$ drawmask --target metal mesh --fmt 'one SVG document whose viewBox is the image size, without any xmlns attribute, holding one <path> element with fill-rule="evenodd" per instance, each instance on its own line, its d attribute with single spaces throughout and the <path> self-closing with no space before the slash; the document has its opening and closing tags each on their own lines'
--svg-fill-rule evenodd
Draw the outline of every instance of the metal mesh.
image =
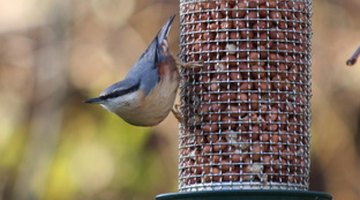
<svg viewBox="0 0 360 200">
<path fill-rule="evenodd" d="M 202 67 L 182 69 L 181 98 L 180 108 L 183 118 L 180 128 L 179 191 L 235 189 L 284 189 L 307 190 L 310 164 L 309 155 L 310 100 L 311 94 L 311 63 L 310 50 L 312 1 L 306 0 L 180 0 L 181 56 L 182 62 L 202 62 Z"/>
</svg>

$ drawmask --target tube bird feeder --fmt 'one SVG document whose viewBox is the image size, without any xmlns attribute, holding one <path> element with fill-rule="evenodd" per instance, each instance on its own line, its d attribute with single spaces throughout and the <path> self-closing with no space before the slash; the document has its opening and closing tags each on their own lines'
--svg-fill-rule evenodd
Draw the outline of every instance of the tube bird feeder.
<svg viewBox="0 0 360 200">
<path fill-rule="evenodd" d="M 201 67 L 185 68 L 181 72 L 182 79 L 180 89 L 180 109 L 183 119 L 180 126 L 179 141 L 179 193 L 160 195 L 157 200 L 178 199 L 186 200 L 199 199 L 235 199 L 243 197 L 250 199 L 320 199 L 328 200 L 332 197 L 325 193 L 309 192 L 310 142 L 310 129 L 311 113 L 310 109 L 311 87 L 311 28 L 312 0 L 180 0 L 180 59 L 186 63 L 200 63 Z"/>
</svg>

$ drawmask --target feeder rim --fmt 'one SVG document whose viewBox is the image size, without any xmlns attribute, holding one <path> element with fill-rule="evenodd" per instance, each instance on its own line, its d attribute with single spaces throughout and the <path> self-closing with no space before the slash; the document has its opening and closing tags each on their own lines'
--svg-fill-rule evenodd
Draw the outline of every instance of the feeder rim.
<svg viewBox="0 0 360 200">
<path fill-rule="evenodd" d="M 240 197 L 249 196 L 260 196 L 258 195 L 270 197 L 271 196 L 285 196 L 308 197 L 312 197 L 316 196 L 322 198 L 328 199 L 332 199 L 332 197 L 329 193 L 323 192 L 311 191 L 289 190 L 259 190 L 255 189 L 253 190 L 228 190 L 206 191 L 184 192 L 170 193 L 157 195 L 156 199 L 171 200 L 180 199 L 178 198 L 185 197 L 183 198 L 190 197 L 202 197 L 206 196 L 219 197 L 233 196 L 236 195 Z"/>
</svg>

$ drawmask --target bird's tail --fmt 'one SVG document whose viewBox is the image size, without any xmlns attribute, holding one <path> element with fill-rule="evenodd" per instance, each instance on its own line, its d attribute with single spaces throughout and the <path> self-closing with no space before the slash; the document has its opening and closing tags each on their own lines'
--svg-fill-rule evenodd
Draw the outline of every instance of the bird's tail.
<svg viewBox="0 0 360 200">
<path fill-rule="evenodd" d="M 165 24 L 163 26 L 157 35 L 158 44 L 159 43 L 160 43 L 166 39 L 167 39 L 172 23 L 176 15 L 174 15 L 170 17 L 169 18 Z"/>
<path fill-rule="evenodd" d="M 141 60 L 145 59 L 149 59 L 155 62 L 155 63 L 159 60 L 160 60 L 162 56 L 167 55 L 168 51 L 168 44 L 167 39 L 171 26 L 172 23 L 176 15 L 172 15 L 167 21 L 160 30 L 156 36 L 145 51 L 140 57 L 138 63 Z"/>
</svg>

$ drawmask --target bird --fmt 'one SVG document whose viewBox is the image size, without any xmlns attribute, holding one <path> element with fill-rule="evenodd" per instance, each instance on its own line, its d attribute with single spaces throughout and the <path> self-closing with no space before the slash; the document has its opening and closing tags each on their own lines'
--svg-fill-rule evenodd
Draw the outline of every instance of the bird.
<svg viewBox="0 0 360 200">
<path fill-rule="evenodd" d="M 166 22 L 137 61 L 132 67 L 124 79 L 111 85 L 105 89 L 99 96 L 85 100 L 84 103 L 99 104 L 107 110 L 115 114 L 131 125 L 140 126 L 153 126 L 157 125 L 165 119 L 173 107 L 180 81 L 180 76 L 175 57 L 171 53 L 169 48 L 168 35 L 175 16 L 173 14 Z"/>
</svg>

